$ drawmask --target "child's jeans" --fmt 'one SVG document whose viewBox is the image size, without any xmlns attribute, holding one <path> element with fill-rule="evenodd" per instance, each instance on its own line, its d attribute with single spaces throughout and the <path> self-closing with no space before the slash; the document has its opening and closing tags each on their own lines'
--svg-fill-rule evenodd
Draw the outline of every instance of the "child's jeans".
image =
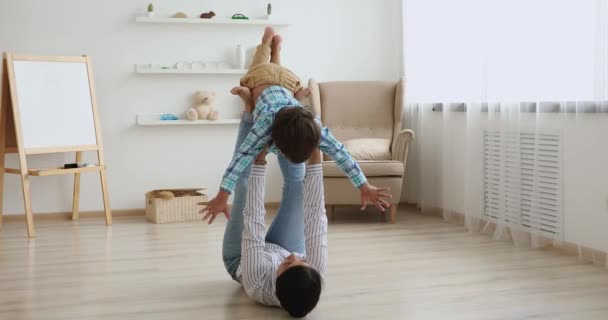
<svg viewBox="0 0 608 320">
<path fill-rule="evenodd" d="M 262 85 L 277 85 L 282 86 L 290 90 L 295 94 L 303 88 L 300 79 L 290 70 L 278 64 L 269 62 L 271 50 L 270 44 L 263 44 L 258 45 L 251 66 L 248 72 L 240 81 L 241 86 L 245 86 L 249 88 L 253 88 Z"/>
<path fill-rule="evenodd" d="M 303 185 L 305 174 L 305 163 L 293 164 L 279 154 L 278 160 L 283 176 L 284 183 L 281 203 L 277 213 L 266 235 L 266 242 L 277 244 L 289 251 L 305 254 L 303 198 Z M 236 184 L 231 212 L 231 219 L 226 226 L 223 242 L 223 259 L 226 269 L 233 279 L 237 280 L 236 272 L 241 260 L 241 240 L 244 227 L 243 217 L 251 165 L 243 171 L 243 172 Z M 249 113 L 244 113 L 240 125 L 235 150 L 239 147 L 253 126 L 253 116 Z"/>
</svg>

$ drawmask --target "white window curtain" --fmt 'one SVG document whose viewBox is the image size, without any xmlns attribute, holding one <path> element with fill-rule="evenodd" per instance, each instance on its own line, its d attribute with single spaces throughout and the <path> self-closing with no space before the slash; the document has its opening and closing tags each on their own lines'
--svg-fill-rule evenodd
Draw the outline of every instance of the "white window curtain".
<svg viewBox="0 0 608 320">
<path fill-rule="evenodd" d="M 576 154 L 608 149 L 597 137 L 608 134 L 608 12 L 607 0 L 404 0 L 404 55 L 408 105 L 403 122 L 417 133 L 409 158 L 405 196 L 407 201 L 418 204 L 425 211 L 440 211 L 446 219 L 462 219 L 470 230 L 491 231 L 496 239 L 510 239 L 516 244 L 536 247 L 550 242 L 557 244 L 564 240 L 564 221 L 583 193 L 601 196 L 596 190 L 568 190 L 570 185 L 586 187 L 577 176 L 606 171 L 608 152 L 602 150 L 598 160 L 582 161 Z M 553 204 L 560 206 L 553 217 L 544 211 L 533 217 L 527 215 L 527 205 L 542 202 L 544 177 L 532 176 L 532 199 L 510 184 L 526 185 L 529 164 L 533 172 L 543 172 L 547 140 L 556 149 L 555 166 L 557 191 L 550 196 L 556 199 Z M 488 196 L 490 174 L 496 174 L 501 185 L 496 192 L 497 200 Z M 497 212 L 489 214 L 488 205 L 495 200 L 499 202 Z M 518 152 L 516 163 L 510 162 L 508 152 Z M 515 178 L 510 176 L 515 165 L 518 171 Z M 492 165 L 503 171 L 490 173 Z M 517 151 L 524 145 L 530 145 L 524 152 Z M 517 196 L 510 198 L 515 189 Z"/>
<path fill-rule="evenodd" d="M 601 100 L 608 94 L 606 82 L 607 69 L 606 52 L 606 0 L 404 0 L 406 74 L 408 78 L 408 98 L 410 102 L 461 101 L 528 101 Z"/>
</svg>

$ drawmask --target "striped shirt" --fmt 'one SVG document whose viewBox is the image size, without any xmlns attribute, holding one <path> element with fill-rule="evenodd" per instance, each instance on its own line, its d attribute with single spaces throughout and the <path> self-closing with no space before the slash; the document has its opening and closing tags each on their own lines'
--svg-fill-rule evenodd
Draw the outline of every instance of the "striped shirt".
<svg viewBox="0 0 608 320">
<path fill-rule="evenodd" d="M 278 267 L 291 253 L 278 245 L 270 243 L 265 243 L 265 222 L 264 218 L 266 213 L 264 205 L 265 185 L 265 166 L 253 165 L 249 181 L 249 186 L 244 213 L 244 228 L 242 238 L 242 252 L 240 269 L 242 276 L 242 283 L 247 294 L 253 299 L 265 305 L 279 306 L 280 304 L 275 294 L 275 287 Z M 306 257 L 296 254 L 300 258 L 304 260 L 324 277 L 327 266 L 327 220 L 324 207 L 324 202 L 322 168 L 320 164 L 308 165 L 304 185 L 304 225 Z"/>
<path fill-rule="evenodd" d="M 280 86 L 272 86 L 265 89 L 258 98 L 254 112 L 255 123 L 244 141 L 235 153 L 224 175 L 220 188 L 224 191 L 230 193 L 234 190 L 237 180 L 242 173 L 253 161 L 253 160 L 271 140 L 271 133 L 273 121 L 277 112 L 286 107 L 303 107 L 288 89 Z M 321 128 L 321 137 L 319 147 L 320 150 L 332 157 L 338 166 L 346 175 L 354 186 L 358 188 L 364 184 L 367 180 L 358 164 L 350 155 L 342 143 L 335 139 L 327 127 L 323 127 L 317 118 L 317 122 Z M 269 151 L 278 154 L 279 150 L 273 145 Z"/>
</svg>

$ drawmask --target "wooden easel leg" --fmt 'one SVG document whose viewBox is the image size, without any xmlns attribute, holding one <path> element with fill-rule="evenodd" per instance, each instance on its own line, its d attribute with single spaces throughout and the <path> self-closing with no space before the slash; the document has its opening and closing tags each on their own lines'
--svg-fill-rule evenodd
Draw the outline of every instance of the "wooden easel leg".
<svg viewBox="0 0 608 320">
<path fill-rule="evenodd" d="M 3 203 L 4 187 L 5 165 L 5 148 L 6 142 L 5 144 L 6 138 L 5 140 L 6 135 L 4 134 L 5 130 L 6 123 L 5 114 L 3 111 L 0 115 L 0 174 L 0 230 L 2 230 L 3 220 Z"/>
<path fill-rule="evenodd" d="M 8 74 L 6 68 L 6 64 L 3 57 L 2 64 L 3 70 L 1 79 L 0 80 L 0 147 L 0 230 L 2 229 L 3 219 L 3 203 L 4 187 L 5 165 L 6 144 L 8 115 L 9 103 L 9 93 Z"/>
<path fill-rule="evenodd" d="M 36 235 L 35 232 L 30 194 L 29 175 L 27 167 L 26 156 L 21 136 L 21 129 L 17 110 L 19 109 L 13 104 L 15 100 L 10 100 L 9 96 L 14 98 L 17 96 L 15 87 L 10 85 L 10 79 L 14 80 L 15 76 L 12 64 L 12 56 L 5 53 L 3 55 L 3 71 L 2 79 L 3 85 L 2 89 L 3 93 L 2 98 L 2 118 L 0 122 L 3 128 L 0 134 L 7 136 L 8 132 L 8 121 L 11 121 L 14 125 L 16 144 L 19 157 L 20 173 L 22 184 L 22 189 L 28 236 L 33 239 Z M 7 142 L 5 137 L 2 144 L 2 161 L 4 161 L 4 156 Z M 4 168 L 1 173 L 4 174 Z M 8 110 L 12 110 L 11 114 Z"/>
<path fill-rule="evenodd" d="M 30 194 L 29 177 L 26 173 L 22 173 L 21 177 L 22 183 L 23 196 L 25 212 L 26 216 L 26 221 L 29 238 L 34 238 L 36 235 L 34 226 L 32 210 Z"/>
<path fill-rule="evenodd" d="M 80 173 L 75 173 L 74 176 L 74 182 L 73 199 L 72 216 L 72 220 L 78 220 L 79 214 L 79 204 L 80 182 Z M 79 164 L 82 162 L 82 152 L 76 152 L 76 163 Z"/>
<path fill-rule="evenodd" d="M 5 161 L 4 144 L 0 145 L 0 230 L 2 230 L 3 222 L 3 205 L 4 185 L 4 177 L 5 173 L 4 170 L 5 166 L 4 165 Z M 0 141 L 1 144 L 3 142 L 1 141 Z"/>
<path fill-rule="evenodd" d="M 99 122 L 99 116 L 97 111 L 96 102 L 96 97 L 94 81 L 91 60 L 89 56 L 85 56 L 87 63 L 87 67 L 89 78 L 89 87 L 91 95 L 91 99 L 93 108 L 93 119 L 94 117 L 96 135 L 98 148 L 97 152 L 98 160 L 100 166 L 104 167 L 100 172 L 100 176 L 103 200 L 106 222 L 108 226 L 112 224 L 112 220 L 109 196 L 107 188 L 107 182 L 105 170 L 105 162 L 103 152 L 101 137 L 101 132 Z"/>
<path fill-rule="evenodd" d="M 5 176 L 4 167 L 4 161 L 5 155 L 3 151 L 2 153 L 3 150 L 0 150 L 0 202 L 0 231 L 2 230 L 3 224 L 3 204 L 4 184 L 4 174 Z M 2 149 L 2 147 L 0 147 L 0 149 Z"/>
<path fill-rule="evenodd" d="M 396 223 L 398 204 L 391 204 L 390 209 L 390 221 L 392 224 Z"/>
<path fill-rule="evenodd" d="M 100 175 L 102 192 L 106 221 L 106 225 L 112 225 L 112 218 L 109 199 L 109 195 L 107 189 L 107 184 L 105 172 L 105 169 L 100 171 Z"/>
</svg>

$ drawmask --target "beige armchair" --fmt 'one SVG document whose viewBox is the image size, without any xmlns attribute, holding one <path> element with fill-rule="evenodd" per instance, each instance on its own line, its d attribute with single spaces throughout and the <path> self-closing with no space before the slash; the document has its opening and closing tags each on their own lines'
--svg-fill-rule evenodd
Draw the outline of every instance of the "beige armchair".
<svg viewBox="0 0 608 320">
<path fill-rule="evenodd" d="M 358 161 L 370 184 L 377 186 L 390 187 L 393 198 L 391 200 L 390 219 L 391 223 L 396 223 L 397 205 L 400 201 L 408 150 L 408 144 L 414 137 L 413 130 L 401 130 L 401 123 L 405 92 L 404 81 L 392 82 L 363 81 L 359 82 L 332 82 L 318 83 L 313 78 L 308 83 L 312 93 L 311 97 L 313 111 L 320 117 L 324 125 L 328 127 L 335 137 L 344 144 L 353 157 Z M 329 157 L 325 154 L 323 163 L 326 207 L 329 218 L 333 220 L 334 205 L 360 205 L 360 195 L 343 173 Z"/>
</svg>

